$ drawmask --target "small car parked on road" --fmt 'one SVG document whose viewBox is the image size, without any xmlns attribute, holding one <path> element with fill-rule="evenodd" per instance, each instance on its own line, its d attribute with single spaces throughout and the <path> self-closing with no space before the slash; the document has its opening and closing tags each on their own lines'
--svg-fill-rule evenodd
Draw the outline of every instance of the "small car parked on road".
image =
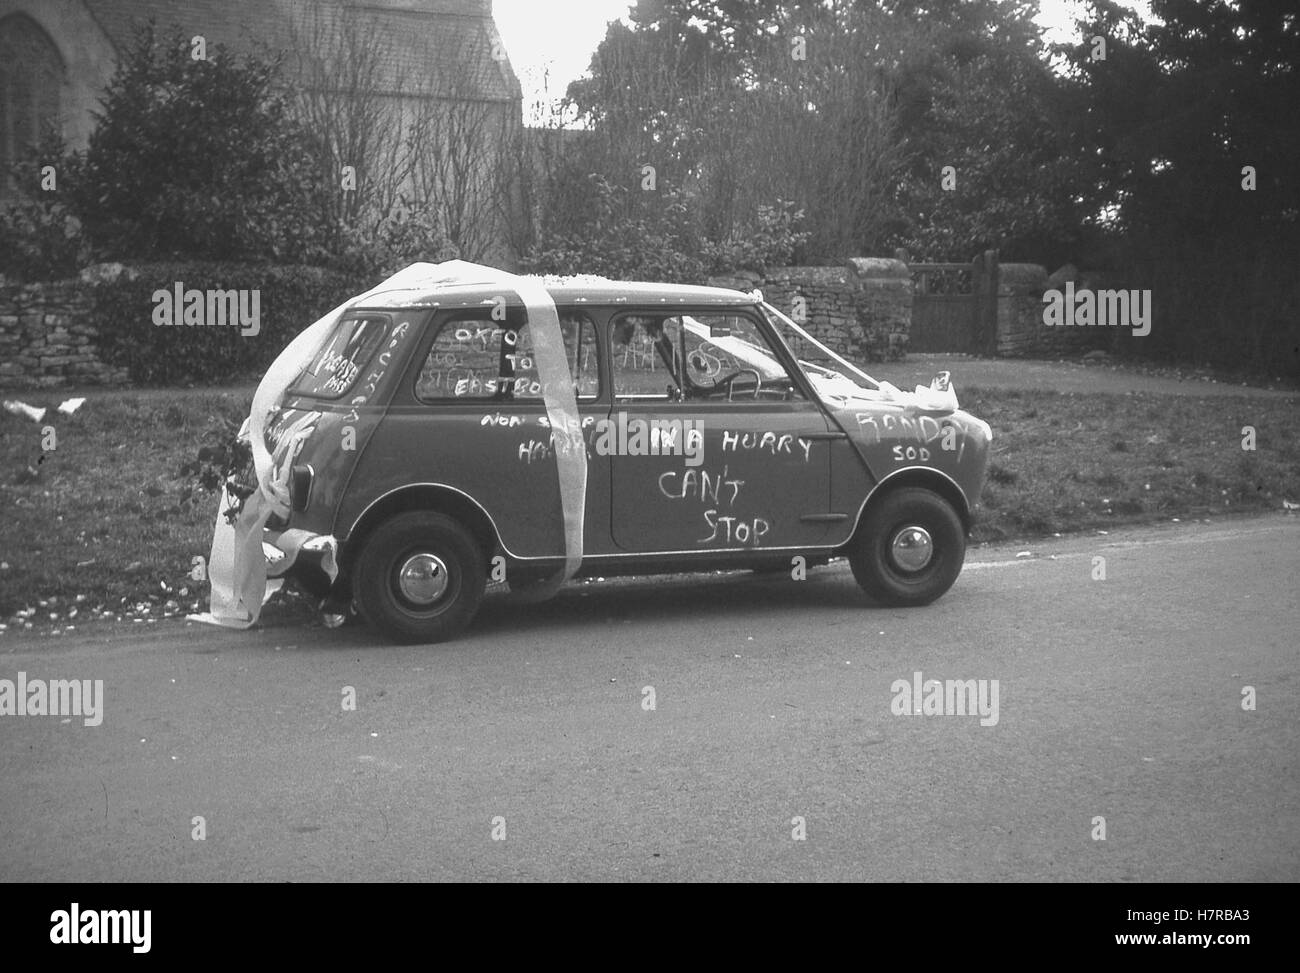
<svg viewBox="0 0 1300 973">
<path fill-rule="evenodd" d="M 726 289 L 585 279 L 543 279 L 559 319 L 586 459 L 581 575 L 646 574 L 724 569 L 789 570 L 796 556 L 810 566 L 845 555 L 859 584 L 877 603 L 921 606 L 944 594 L 959 576 L 992 437 L 987 424 L 959 409 L 945 373 L 912 393 L 873 381 L 760 297 Z M 268 551 L 292 530 L 292 556 L 274 557 L 268 573 L 292 580 L 336 613 L 353 604 L 370 624 L 398 642 L 436 642 L 452 638 L 473 620 L 491 575 L 524 589 L 564 569 L 566 549 L 558 459 L 576 442 L 550 422 L 523 300 L 494 286 L 464 283 L 414 298 L 378 296 L 348 309 L 286 395 L 266 434 L 267 446 L 288 485 L 292 512 L 266 524 Z M 322 569 L 320 551 L 338 552 L 330 575 Z"/>
</svg>

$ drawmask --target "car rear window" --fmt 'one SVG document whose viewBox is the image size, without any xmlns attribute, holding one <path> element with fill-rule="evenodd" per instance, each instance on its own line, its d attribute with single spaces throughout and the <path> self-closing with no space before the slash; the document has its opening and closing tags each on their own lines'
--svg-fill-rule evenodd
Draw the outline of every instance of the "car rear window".
<svg viewBox="0 0 1300 973">
<path fill-rule="evenodd" d="M 353 386 L 387 336 L 390 322 L 386 315 L 367 315 L 350 316 L 343 318 L 292 387 L 292 392 L 319 398 L 333 399 L 345 395 Z"/>
</svg>

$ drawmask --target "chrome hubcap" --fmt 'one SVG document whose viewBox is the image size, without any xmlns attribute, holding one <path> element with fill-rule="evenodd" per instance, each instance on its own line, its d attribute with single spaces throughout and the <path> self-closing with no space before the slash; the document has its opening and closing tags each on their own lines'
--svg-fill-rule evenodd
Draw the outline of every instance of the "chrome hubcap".
<svg viewBox="0 0 1300 973">
<path fill-rule="evenodd" d="M 891 546 L 891 556 L 896 565 L 904 571 L 914 572 L 922 569 L 931 561 L 933 554 L 933 545 L 931 536 L 925 528 L 915 525 L 909 525 L 900 529 L 894 536 Z"/>
<path fill-rule="evenodd" d="M 439 557 L 428 553 L 420 553 L 409 557 L 403 564 L 398 573 L 398 582 L 402 594 L 409 602 L 419 605 L 429 605 L 439 600 L 446 592 L 448 585 L 448 575 L 446 565 Z"/>
</svg>

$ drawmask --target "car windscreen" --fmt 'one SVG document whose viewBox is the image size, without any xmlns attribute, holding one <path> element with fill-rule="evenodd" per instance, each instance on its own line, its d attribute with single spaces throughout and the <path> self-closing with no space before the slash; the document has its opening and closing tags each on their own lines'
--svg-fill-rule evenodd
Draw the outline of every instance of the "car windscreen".
<svg viewBox="0 0 1300 973">
<path fill-rule="evenodd" d="M 724 328 L 721 336 L 716 329 L 692 316 L 685 316 L 683 320 L 688 361 L 693 353 L 720 353 L 728 358 L 731 363 L 736 363 L 757 371 L 762 379 L 784 378 L 786 374 L 784 367 L 774 359 L 769 349 L 762 347 L 745 337 L 746 331 L 738 331 L 733 328 Z M 744 317 L 714 315 L 719 325 L 744 324 Z"/>
<path fill-rule="evenodd" d="M 879 382 L 821 342 L 783 313 L 768 303 L 761 303 L 760 308 L 779 337 L 795 357 L 800 367 L 821 394 L 852 394 L 854 390 L 879 388 Z"/>
<path fill-rule="evenodd" d="M 349 391 L 387 336 L 390 322 L 386 315 L 367 314 L 346 316 L 340 320 L 329 337 L 291 388 L 292 393 L 330 399 L 341 397 Z"/>
</svg>

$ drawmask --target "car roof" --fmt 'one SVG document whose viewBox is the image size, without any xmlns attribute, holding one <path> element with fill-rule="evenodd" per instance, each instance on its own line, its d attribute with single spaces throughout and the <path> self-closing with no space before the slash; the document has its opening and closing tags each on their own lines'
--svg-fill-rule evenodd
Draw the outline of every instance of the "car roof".
<svg viewBox="0 0 1300 973">
<path fill-rule="evenodd" d="M 541 283 L 557 306 L 588 305 L 650 305 L 670 307 L 751 305 L 757 303 L 756 297 L 725 288 L 664 283 L 617 281 L 591 276 L 557 277 L 523 277 L 522 279 Z M 368 309 L 417 307 L 463 308 L 495 303 L 503 297 L 507 306 L 522 306 L 523 302 L 515 292 L 486 277 L 481 283 L 461 282 L 433 288 L 397 289 L 372 294 L 354 306 L 353 310 Z"/>
</svg>

